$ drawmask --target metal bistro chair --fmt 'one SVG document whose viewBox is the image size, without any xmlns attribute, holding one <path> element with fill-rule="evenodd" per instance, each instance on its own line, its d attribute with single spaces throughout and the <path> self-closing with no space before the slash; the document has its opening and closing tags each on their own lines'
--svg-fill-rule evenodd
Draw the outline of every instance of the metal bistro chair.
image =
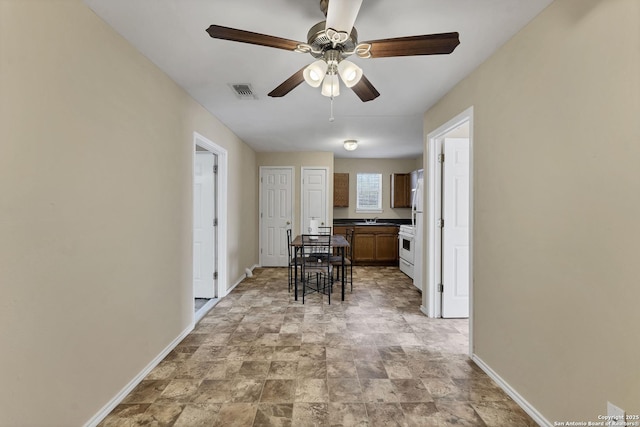
<svg viewBox="0 0 640 427">
<path fill-rule="evenodd" d="M 347 228 L 345 237 L 349 245 L 347 248 L 343 248 L 345 257 L 344 262 L 346 277 L 346 282 L 350 284 L 351 291 L 353 291 L 353 264 L 352 260 L 353 246 L 353 240 L 354 228 Z M 336 270 L 336 279 L 339 280 L 341 279 L 342 271 L 341 272 L 342 264 L 342 257 L 339 255 L 332 255 L 329 260 Z"/>
<path fill-rule="evenodd" d="M 317 229 L 318 229 L 317 234 L 320 235 L 327 235 L 331 236 L 332 234 L 332 227 L 330 226 L 318 226 Z M 308 253 L 307 252 L 303 252 L 303 253 L 313 257 L 327 256 L 331 255 L 327 252 L 314 252 L 316 251 Z"/>
<path fill-rule="evenodd" d="M 318 234 L 325 235 L 331 235 L 332 233 L 332 227 L 330 226 L 319 226 L 318 229 Z"/>
<path fill-rule="evenodd" d="M 302 301 L 304 305 L 306 293 L 320 293 L 328 295 L 328 302 L 331 303 L 332 280 L 332 265 L 329 259 L 325 254 L 329 253 L 331 244 L 331 235 L 322 234 L 314 235 L 304 234 L 302 237 L 302 253 L 320 254 L 320 256 L 310 256 L 301 261 Z"/>
<path fill-rule="evenodd" d="M 288 291 L 290 292 L 295 283 L 295 266 L 297 262 L 299 268 L 301 267 L 304 257 L 299 256 L 296 249 L 292 247 L 292 232 L 291 228 L 286 230 L 287 236 L 288 262 Z"/>
</svg>

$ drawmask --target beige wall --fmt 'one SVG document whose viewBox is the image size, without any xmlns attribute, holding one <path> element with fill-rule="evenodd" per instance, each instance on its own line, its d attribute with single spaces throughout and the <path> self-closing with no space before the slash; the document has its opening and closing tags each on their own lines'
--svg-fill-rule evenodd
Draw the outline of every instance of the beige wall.
<svg viewBox="0 0 640 427">
<path fill-rule="evenodd" d="M 334 218 L 338 219 L 355 218 L 370 218 L 377 217 L 385 219 L 401 219 L 411 218 L 411 208 L 390 208 L 390 184 L 391 174 L 396 173 L 407 173 L 419 168 L 422 164 L 418 164 L 416 159 L 352 159 L 340 158 L 335 160 L 335 173 L 349 173 L 349 208 L 334 208 Z M 374 214 L 356 213 L 356 173 L 382 173 L 383 189 L 383 198 L 382 202 L 383 212 Z"/>
<path fill-rule="evenodd" d="M 230 281 L 240 278 L 246 266 L 257 262 L 255 153 L 178 88 L 173 82 L 77 0 L 49 1 L 1 0 L 0 9 L 0 279 L 0 426 L 77 426 L 87 422 L 190 324 L 193 316 L 192 283 L 192 168 L 193 130 L 198 132 L 229 151 L 229 258 L 228 269 Z"/>
<path fill-rule="evenodd" d="M 331 224 L 333 220 L 332 204 L 333 202 L 333 179 L 334 157 L 333 153 L 329 152 L 262 152 L 264 153 L 257 153 L 256 163 L 258 171 L 261 166 L 281 167 L 294 167 L 294 173 L 293 181 L 294 205 L 294 226 L 293 231 L 294 235 L 300 233 L 301 211 L 301 167 L 311 168 L 314 167 L 328 168 L 328 199 L 329 203 L 328 208 L 329 216 L 328 220 Z M 257 176 L 256 182 L 260 179 Z"/>
<path fill-rule="evenodd" d="M 640 68 L 640 3 L 636 0 L 558 0 L 424 115 L 426 134 L 469 107 L 474 105 L 474 310 L 473 337 L 476 353 L 549 421 L 593 420 L 605 413 L 608 400 L 634 414 L 640 414 L 640 383 L 638 327 L 640 323 L 638 271 L 640 248 Z"/>
</svg>

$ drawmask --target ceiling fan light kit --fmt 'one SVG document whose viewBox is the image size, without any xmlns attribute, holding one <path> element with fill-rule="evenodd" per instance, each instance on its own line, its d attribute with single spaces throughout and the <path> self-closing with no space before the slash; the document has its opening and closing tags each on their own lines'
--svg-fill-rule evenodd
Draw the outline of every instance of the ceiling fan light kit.
<svg viewBox="0 0 640 427">
<path fill-rule="evenodd" d="M 211 25 L 206 31 L 213 38 L 239 42 L 310 54 L 318 60 L 294 74 L 269 93 L 269 97 L 282 97 L 305 81 L 314 88 L 322 86 L 321 93 L 332 98 L 339 95 L 339 75 L 346 87 L 351 89 L 363 102 L 371 101 L 381 95 L 363 73 L 362 69 L 345 58 L 354 54 L 361 58 L 372 58 L 426 55 L 449 54 L 459 45 L 459 36 L 456 32 L 374 40 L 358 44 L 358 34 L 354 26 L 355 21 L 363 1 L 359 0 L 320 0 L 320 8 L 327 19 L 315 25 L 309 30 L 306 43 L 288 39 L 215 25 Z"/>
<path fill-rule="evenodd" d="M 358 66 L 350 61 L 346 60 L 342 60 L 338 65 L 338 72 L 342 80 L 349 89 L 359 82 L 362 77 L 363 73 L 362 69 Z"/>
<path fill-rule="evenodd" d="M 327 61 L 319 60 L 314 62 L 305 68 L 303 73 L 305 81 L 311 86 L 315 88 L 320 86 L 327 72 L 328 66 Z"/>
<path fill-rule="evenodd" d="M 338 77 L 336 74 L 329 74 L 324 77 L 321 93 L 324 96 L 333 98 L 339 96 L 340 92 L 339 87 L 340 89 Z"/>
<path fill-rule="evenodd" d="M 329 50 L 324 53 L 324 58 L 314 62 L 305 68 L 303 73 L 304 79 L 310 86 L 316 88 L 322 83 L 322 89 L 321 94 L 328 97 L 335 97 L 339 95 L 339 85 L 338 74 L 347 88 L 350 88 L 359 82 L 363 74 L 362 69 L 350 61 L 346 60 L 341 60 L 341 52 L 337 50 Z"/>
</svg>

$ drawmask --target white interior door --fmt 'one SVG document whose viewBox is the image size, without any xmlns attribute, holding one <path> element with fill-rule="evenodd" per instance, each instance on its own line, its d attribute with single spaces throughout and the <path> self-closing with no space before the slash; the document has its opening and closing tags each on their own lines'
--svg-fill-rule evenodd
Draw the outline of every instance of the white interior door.
<svg viewBox="0 0 640 427">
<path fill-rule="evenodd" d="M 442 260 L 443 264 L 442 277 L 443 290 L 442 297 L 442 317 L 449 318 L 464 318 L 469 316 L 469 205 L 470 197 L 469 173 L 470 169 L 469 144 L 469 138 L 446 138 L 443 145 L 444 156 L 443 173 L 443 217 L 444 223 L 442 239 Z"/>
<path fill-rule="evenodd" d="M 194 298 L 214 298 L 215 294 L 214 269 L 214 180 L 215 155 L 209 152 L 196 152 L 194 168 L 194 250 L 193 264 Z"/>
<path fill-rule="evenodd" d="M 292 178 L 293 168 L 261 168 L 261 266 L 288 266 L 288 255 L 286 229 L 291 227 L 293 204 L 292 206 L 293 185 Z"/>
<path fill-rule="evenodd" d="M 318 224 L 322 226 L 328 226 L 328 212 L 327 208 L 328 204 L 327 195 L 327 168 L 302 168 L 302 201 L 301 199 L 302 212 L 301 233 L 307 233 L 311 218 L 312 219 L 318 220 Z"/>
</svg>

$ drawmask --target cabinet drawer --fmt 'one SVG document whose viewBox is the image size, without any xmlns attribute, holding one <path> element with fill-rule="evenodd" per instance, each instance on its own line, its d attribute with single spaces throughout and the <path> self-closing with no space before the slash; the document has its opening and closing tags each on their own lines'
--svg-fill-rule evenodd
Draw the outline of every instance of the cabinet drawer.
<svg viewBox="0 0 640 427">
<path fill-rule="evenodd" d="M 401 258 L 399 261 L 399 269 L 408 276 L 408 277 L 413 278 L 414 274 L 414 266 Z"/>
</svg>

